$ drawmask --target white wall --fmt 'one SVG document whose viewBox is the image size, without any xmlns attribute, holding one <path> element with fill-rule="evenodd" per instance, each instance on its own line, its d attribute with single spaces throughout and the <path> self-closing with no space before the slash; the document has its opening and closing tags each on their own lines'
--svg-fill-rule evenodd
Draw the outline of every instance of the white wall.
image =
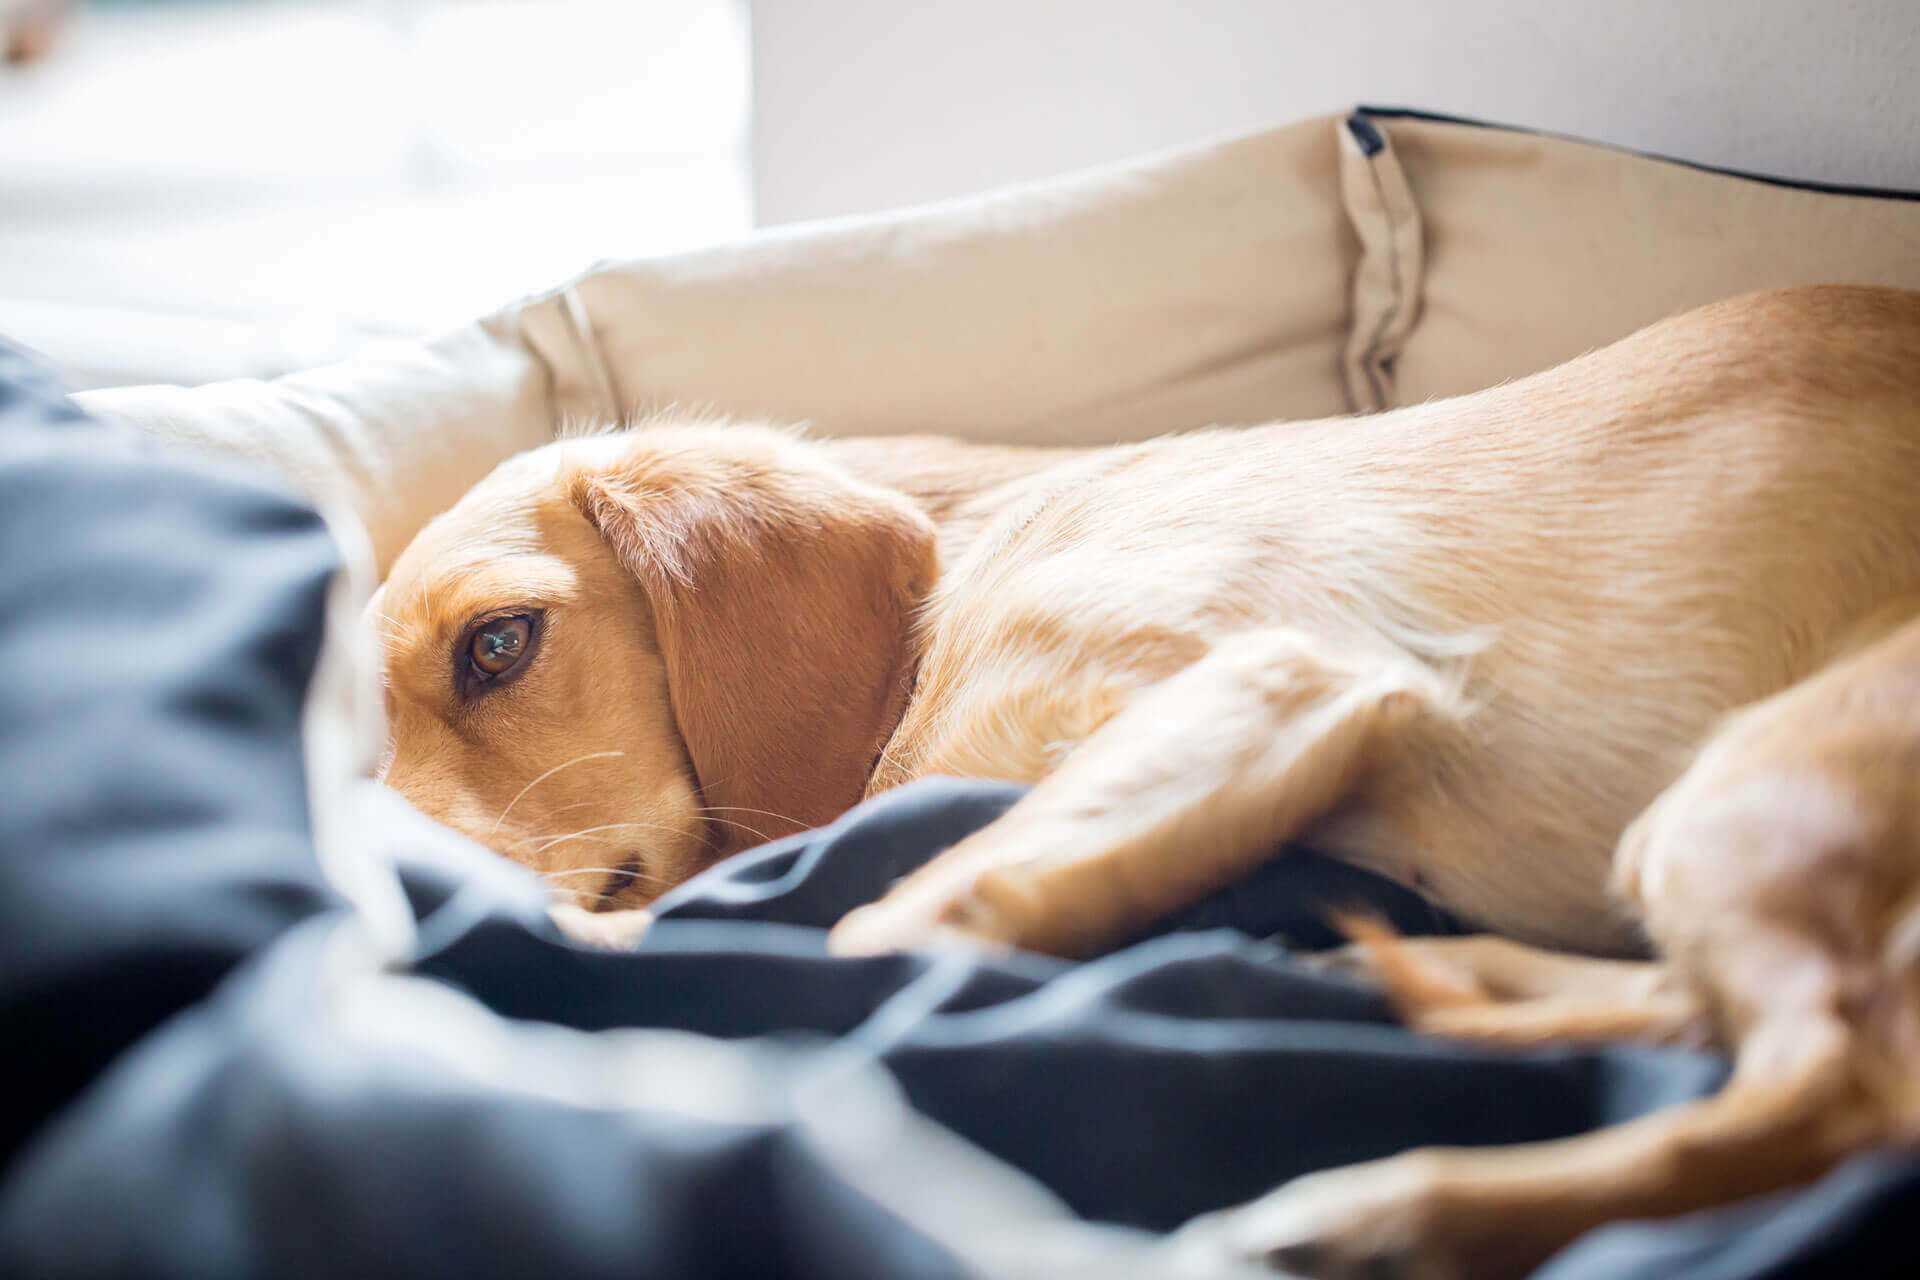
<svg viewBox="0 0 1920 1280">
<path fill-rule="evenodd" d="M 45 61 L 18 73 L 0 66 L 0 331 L 43 352 L 76 387 L 271 375 L 338 359 L 377 337 L 436 331 L 578 272 L 596 258 L 669 253 L 750 228 L 747 162 L 748 40 L 742 0 L 203 0 L 197 3 L 86 5 Z"/>
<path fill-rule="evenodd" d="M 758 221 L 767 224 L 922 201 L 1036 177 L 1226 132 L 1246 131 L 1362 101 L 1412 106 L 1559 131 L 1713 164 L 1834 182 L 1920 189 L 1920 0 L 1370 0 L 1358 5 L 1337 0 L 751 0 L 754 52 L 754 164 Z"/>
</svg>

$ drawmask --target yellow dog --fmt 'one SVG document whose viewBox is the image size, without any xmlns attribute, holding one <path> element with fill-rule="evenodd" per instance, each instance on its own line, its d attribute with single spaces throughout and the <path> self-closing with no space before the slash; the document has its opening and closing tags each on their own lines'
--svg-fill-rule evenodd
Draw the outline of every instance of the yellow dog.
<svg viewBox="0 0 1920 1280">
<path fill-rule="evenodd" d="M 1237 1248 L 1336 1275 L 1395 1261 L 1415 1275 L 1519 1274 L 1577 1232 L 1615 1215 L 1668 1212 L 1805 1178 L 1862 1144 L 1914 1135 L 1920 1038 L 1920 334 L 1920 294 L 1838 286 L 1754 295 L 1686 314 L 1551 371 L 1482 392 L 1372 417 L 1208 431 L 1098 450 L 1018 450 L 912 438 L 818 441 L 760 427 L 666 425 L 560 442 L 510 461 L 418 536 L 377 596 L 394 736 L 386 779 L 427 813 L 543 873 L 582 908 L 633 909 L 729 851 L 834 817 L 867 795 L 931 773 L 1036 783 L 1013 809 L 841 924 L 830 941 L 842 953 L 906 947 L 940 933 L 1073 954 L 1095 950 L 1299 841 L 1395 878 L 1506 938 L 1595 954 L 1642 955 L 1650 937 L 1666 965 L 1552 959 L 1510 943 L 1381 943 L 1371 959 L 1417 1025 L 1494 1039 L 1706 1034 L 1739 1053 L 1734 1086 L 1715 1099 L 1545 1150 L 1413 1154 L 1299 1181 L 1236 1219 Z"/>
</svg>

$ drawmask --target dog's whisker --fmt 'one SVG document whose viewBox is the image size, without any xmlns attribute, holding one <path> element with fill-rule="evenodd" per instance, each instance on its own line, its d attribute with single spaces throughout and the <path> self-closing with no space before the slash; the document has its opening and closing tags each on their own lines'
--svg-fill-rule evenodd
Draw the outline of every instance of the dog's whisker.
<svg viewBox="0 0 1920 1280">
<path fill-rule="evenodd" d="M 696 797 L 705 807 L 705 798 L 708 794 L 726 786 L 732 782 L 738 775 L 737 773 L 716 779 L 700 781 L 696 789 Z"/>
<path fill-rule="evenodd" d="M 660 830 L 673 832 L 680 829 L 663 824 L 639 822 L 623 822 L 606 824 L 548 838 L 536 851 L 543 851 L 557 844 L 587 836 L 598 832 L 619 829 L 633 829 Z"/>
<path fill-rule="evenodd" d="M 912 769 L 893 749 L 893 739 L 881 743 L 877 756 L 875 770 L 883 765 L 891 767 L 902 775 L 911 775 Z"/>
<path fill-rule="evenodd" d="M 563 770 L 576 764 L 595 759 L 625 756 L 623 751 L 602 751 L 578 756 L 548 770 L 531 781 L 519 791 L 502 811 L 491 828 L 489 834 L 496 832 L 506 817 L 522 798 L 537 785 Z"/>
<path fill-rule="evenodd" d="M 712 817 L 712 821 L 744 831 L 765 843 L 770 838 L 767 834 L 747 824 L 734 820 L 717 817 Z"/>
<path fill-rule="evenodd" d="M 607 837 L 596 837 L 590 833 L 604 828 L 591 828 L 578 832 L 547 833 L 535 834 L 501 845 L 494 846 L 496 852 L 506 853 L 527 845 L 539 845 L 533 852 L 542 852 L 560 843 L 576 839 L 610 845 L 618 842 Z"/>
<path fill-rule="evenodd" d="M 511 850 L 540 841 L 534 852 L 542 852 L 566 841 L 593 839 L 597 833 L 611 830 L 626 829 L 658 830 L 676 834 L 685 834 L 685 829 L 667 824 L 640 822 L 636 821 L 606 824 L 564 833 L 543 833 L 530 835 L 495 847 L 496 852 L 512 857 Z M 609 844 L 614 842 L 599 836 L 598 843 Z"/>
<path fill-rule="evenodd" d="M 544 816 L 554 817 L 572 810 L 593 805 L 600 802 L 594 799 L 589 799 L 559 806 Z M 529 835 L 509 843 L 505 847 L 509 848 L 539 840 L 548 839 L 561 833 L 548 832 Z"/>
<path fill-rule="evenodd" d="M 764 815 L 781 821 L 803 826 L 807 825 L 799 819 L 769 810 L 744 806 L 718 806 L 710 805 L 704 807 L 707 812 L 725 811 L 730 812 L 744 812 Z"/>
<path fill-rule="evenodd" d="M 659 881 L 663 877 L 634 867 L 584 867 L 541 873 L 549 879 L 592 874 L 625 876 L 631 880 L 653 882 Z"/>
<path fill-rule="evenodd" d="M 588 838 L 590 833 L 621 826 L 643 826 L 647 824 L 632 823 L 628 824 L 608 824 L 602 827 L 587 828 L 569 832 L 532 833 L 515 840 L 491 846 L 496 852 L 504 852 L 539 842 L 541 850 L 563 841 L 576 838 Z M 673 831 L 678 829 L 660 824 L 657 829 Z"/>
</svg>

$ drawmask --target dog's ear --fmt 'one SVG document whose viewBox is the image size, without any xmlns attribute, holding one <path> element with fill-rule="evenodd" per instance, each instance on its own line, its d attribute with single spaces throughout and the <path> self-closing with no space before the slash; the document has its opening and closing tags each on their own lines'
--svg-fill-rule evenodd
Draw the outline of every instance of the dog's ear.
<svg viewBox="0 0 1920 1280">
<path fill-rule="evenodd" d="M 863 483 L 837 468 L 815 446 L 751 429 L 722 427 L 703 432 L 646 431 L 624 452 L 563 477 L 568 495 L 643 589 L 651 606 L 676 723 L 690 755 L 718 855 L 830 820 L 859 800 L 877 755 L 901 712 L 911 681 L 910 630 L 914 608 L 932 586 L 937 572 L 932 525 L 905 497 Z"/>
</svg>

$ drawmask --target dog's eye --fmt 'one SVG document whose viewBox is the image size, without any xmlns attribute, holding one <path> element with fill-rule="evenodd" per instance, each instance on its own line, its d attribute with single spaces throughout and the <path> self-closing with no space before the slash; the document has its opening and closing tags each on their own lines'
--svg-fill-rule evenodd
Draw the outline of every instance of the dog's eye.
<svg viewBox="0 0 1920 1280">
<path fill-rule="evenodd" d="M 477 676 L 484 680 L 496 678 L 514 669 L 528 654 L 532 637 L 533 621 L 530 615 L 516 615 L 486 622 L 474 632 L 468 646 L 468 655 Z"/>
</svg>

